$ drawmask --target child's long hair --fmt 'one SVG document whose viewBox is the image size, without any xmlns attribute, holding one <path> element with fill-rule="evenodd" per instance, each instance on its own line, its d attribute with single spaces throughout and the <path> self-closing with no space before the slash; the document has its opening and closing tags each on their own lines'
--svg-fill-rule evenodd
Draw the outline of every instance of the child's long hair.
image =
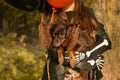
<svg viewBox="0 0 120 80">
<path fill-rule="evenodd" d="M 90 37 L 94 37 L 94 33 L 96 33 L 98 29 L 97 22 L 94 17 L 94 15 L 90 9 L 85 6 L 83 0 L 75 0 L 75 5 L 73 13 L 74 11 L 74 15 L 72 19 L 74 21 L 72 21 L 73 23 L 72 24 L 79 24 L 80 26 L 79 25 L 80 30 L 86 30 L 88 34 Z M 65 23 L 71 24 L 71 20 L 70 22 L 68 19 L 69 18 L 66 18 L 64 10 L 63 12 L 62 9 L 57 9 L 57 13 L 56 11 L 53 15 L 52 12 L 52 8 L 47 4 L 48 7 L 45 8 L 47 8 L 46 10 L 48 11 L 45 11 L 45 16 L 43 20 L 45 20 L 42 22 L 46 23 L 46 22 L 51 24 L 53 24 L 57 22 L 61 22 L 67 24 Z M 42 28 L 40 25 L 39 29 L 40 33 L 43 33 L 41 38 L 41 34 L 39 37 L 40 37 L 40 43 L 43 43 L 40 45 L 46 47 L 44 48 L 49 48 L 51 44 L 51 37 L 49 33 L 49 30 L 47 30 L 51 28 L 47 28 L 45 31 L 42 25 Z M 51 18 L 53 18 L 53 19 L 52 23 L 50 23 L 51 17 L 51 16 L 55 16 Z"/>
</svg>

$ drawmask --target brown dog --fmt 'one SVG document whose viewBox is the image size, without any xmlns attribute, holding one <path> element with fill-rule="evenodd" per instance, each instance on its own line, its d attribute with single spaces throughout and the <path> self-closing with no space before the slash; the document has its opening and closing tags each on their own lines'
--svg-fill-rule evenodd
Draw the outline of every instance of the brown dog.
<svg viewBox="0 0 120 80">
<path fill-rule="evenodd" d="M 70 25 L 58 23 L 59 24 L 53 24 L 51 29 L 50 32 L 51 30 L 52 42 L 52 46 L 57 47 L 58 47 L 58 62 L 61 64 L 63 64 L 64 60 L 63 54 L 66 50 L 68 55 L 69 53 L 69 58 L 71 67 L 75 68 L 74 67 L 75 63 L 75 57 L 74 52 L 78 51 L 76 52 L 78 52 L 85 49 L 87 47 L 93 44 L 93 41 L 94 43 L 92 36 L 91 38 L 91 34 L 89 35 L 87 31 L 88 30 L 82 30 L 80 29 L 80 25 Z M 80 75 L 79 77 L 75 78 L 72 79 L 75 80 L 86 80 L 88 79 L 84 77 L 87 76 L 87 72 L 85 71 L 83 71 Z M 72 69 L 69 68 L 66 68 L 68 71 Z M 74 69 L 73 71 L 75 72 Z"/>
<path fill-rule="evenodd" d="M 64 61 L 63 56 L 64 49 L 65 47 L 68 54 L 69 54 L 70 60 L 70 64 L 73 68 L 74 66 L 74 52 L 76 51 L 78 52 L 85 49 L 87 47 L 93 44 L 93 38 L 90 37 L 90 35 L 88 35 L 87 30 L 80 30 L 79 25 L 74 25 L 58 24 L 54 24 L 51 29 L 52 39 L 52 46 L 56 47 L 60 47 L 58 49 L 58 54 L 59 62 L 61 65 Z"/>
</svg>

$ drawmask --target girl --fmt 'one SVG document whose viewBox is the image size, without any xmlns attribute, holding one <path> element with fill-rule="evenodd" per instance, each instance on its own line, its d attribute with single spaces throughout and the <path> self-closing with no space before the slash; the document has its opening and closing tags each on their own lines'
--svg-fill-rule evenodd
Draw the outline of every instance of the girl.
<svg viewBox="0 0 120 80">
<path fill-rule="evenodd" d="M 77 75 L 77 73 L 72 72 L 74 73 L 67 74 L 65 70 L 64 66 L 69 66 L 69 56 L 65 55 L 64 58 L 64 65 L 60 65 L 57 60 L 57 48 L 51 46 L 51 42 L 52 40 L 47 36 L 50 36 L 49 31 L 49 25 L 48 27 L 44 27 L 47 26 L 49 22 L 49 24 L 52 24 L 56 22 L 68 23 L 69 24 L 80 25 L 79 29 L 80 28 L 82 30 L 86 30 L 91 37 L 94 38 L 94 43 L 90 46 L 83 50 L 74 53 L 75 55 L 75 69 L 79 74 L 79 71 L 86 70 L 88 71 L 88 80 L 99 80 L 102 76 L 101 70 L 103 66 L 104 61 L 103 58 L 102 53 L 106 51 L 107 50 L 111 49 L 111 42 L 107 34 L 104 29 L 104 26 L 101 22 L 100 24 L 94 15 L 94 14 L 92 9 L 85 6 L 84 4 L 84 0 L 47 0 L 47 3 L 45 0 L 45 7 L 43 7 L 43 17 L 42 22 L 39 28 L 40 32 L 40 35 L 42 32 L 41 38 L 40 38 L 44 46 L 46 46 L 46 47 L 48 54 L 51 54 L 55 56 L 47 56 L 50 58 L 49 67 L 49 71 L 50 75 L 47 74 L 47 65 L 46 63 L 43 75 L 42 80 L 48 80 L 48 76 L 50 79 L 51 80 L 72 80 L 73 77 L 75 77 L 74 74 Z"/>
</svg>

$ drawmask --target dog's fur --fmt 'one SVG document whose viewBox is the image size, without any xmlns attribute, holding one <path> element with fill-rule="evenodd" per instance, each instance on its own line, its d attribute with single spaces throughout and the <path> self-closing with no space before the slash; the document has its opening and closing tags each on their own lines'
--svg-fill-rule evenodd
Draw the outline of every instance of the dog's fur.
<svg viewBox="0 0 120 80">
<path fill-rule="evenodd" d="M 52 41 L 51 45 L 54 47 L 58 47 L 58 61 L 61 65 L 62 63 L 63 65 L 64 59 L 63 55 L 65 51 L 67 51 L 66 55 L 67 54 L 69 54 L 70 60 L 69 58 L 70 62 L 70 66 L 74 68 L 75 64 L 75 60 L 74 53 L 76 51 L 78 52 L 82 50 L 87 49 L 85 48 L 93 44 L 94 41 L 92 36 L 88 34 L 87 30 L 82 30 L 80 29 L 80 25 L 72 25 L 72 24 L 70 25 L 58 23 L 59 24 L 53 24 L 51 29 L 50 32 L 51 30 Z M 82 79 L 80 79 L 81 77 L 77 78 L 72 80 L 81 80 L 82 80 Z M 69 68 L 66 69 L 69 71 Z M 65 49 L 63 48 L 66 48 L 66 50 Z M 83 79 L 83 80 L 84 80 L 86 79 Z"/>
<path fill-rule="evenodd" d="M 80 26 L 78 25 L 74 25 L 58 24 L 54 24 L 51 29 L 52 39 L 52 46 L 56 47 L 60 47 L 58 49 L 58 53 L 59 63 L 62 64 L 64 59 L 63 59 L 62 55 L 63 56 L 64 49 L 65 47 L 67 52 L 68 52 L 70 59 L 70 64 L 73 68 L 74 64 L 74 60 L 73 56 L 74 58 L 74 53 L 75 51 L 80 52 L 80 51 L 85 49 L 87 47 L 93 44 L 93 39 L 87 32 L 87 30 L 80 30 Z"/>
</svg>

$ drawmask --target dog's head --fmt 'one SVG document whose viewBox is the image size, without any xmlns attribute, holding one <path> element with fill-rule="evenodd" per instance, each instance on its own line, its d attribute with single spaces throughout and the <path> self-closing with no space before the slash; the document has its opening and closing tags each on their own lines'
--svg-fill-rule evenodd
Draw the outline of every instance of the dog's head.
<svg viewBox="0 0 120 80">
<path fill-rule="evenodd" d="M 57 24 L 53 24 L 51 30 L 50 31 L 52 38 L 52 44 L 51 42 L 52 46 L 57 47 L 59 47 L 64 41 L 67 35 L 67 25 L 63 24 L 58 24 L 60 23 Z"/>
</svg>

